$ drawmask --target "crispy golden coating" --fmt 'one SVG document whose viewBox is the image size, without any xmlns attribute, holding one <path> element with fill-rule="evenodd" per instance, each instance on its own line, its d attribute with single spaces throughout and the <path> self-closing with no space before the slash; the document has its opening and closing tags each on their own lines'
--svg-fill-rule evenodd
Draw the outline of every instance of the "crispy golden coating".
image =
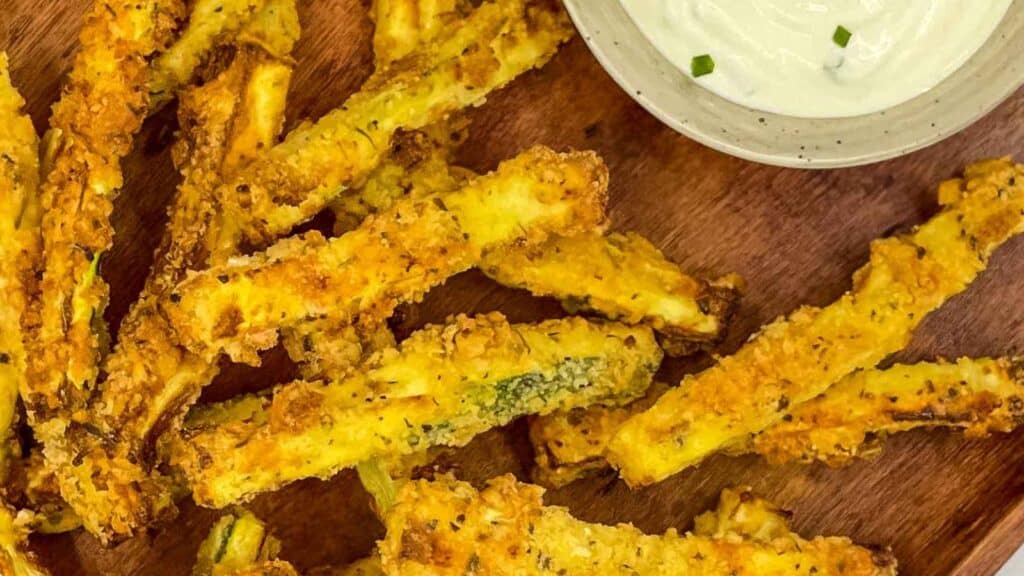
<svg viewBox="0 0 1024 576">
<path fill-rule="evenodd" d="M 952 364 L 942 362 L 895 366 L 884 370 L 866 370 L 850 375 L 815 399 L 795 407 L 779 422 L 762 431 L 749 441 L 728 449 L 737 453 L 757 452 L 773 463 L 823 461 L 833 465 L 844 465 L 853 459 L 878 454 L 887 435 L 922 427 L 962 428 L 970 436 L 979 437 L 994 432 L 1010 432 L 1024 419 L 1024 377 L 1019 359 L 964 359 Z M 670 388 L 656 383 L 644 399 L 626 407 L 616 408 L 599 406 L 531 419 L 530 436 L 535 452 L 534 481 L 545 486 L 560 487 L 592 473 L 608 468 L 605 453 L 608 444 L 627 419 L 644 411 Z"/>
<path fill-rule="evenodd" d="M 533 575 L 592 576 L 622 575 L 639 576 L 699 575 L 704 576 L 895 575 L 895 562 L 888 553 L 878 553 L 852 544 L 848 539 L 833 537 L 805 540 L 795 535 L 766 542 L 731 533 L 719 538 L 692 534 L 678 535 L 673 529 L 661 536 L 649 536 L 628 525 L 609 526 L 585 523 L 572 518 L 563 508 L 542 506 L 542 488 L 518 483 L 511 475 L 492 480 L 482 492 L 449 478 L 434 482 L 410 481 L 400 493 L 398 502 L 387 519 L 387 535 L 379 545 L 384 572 L 391 576 L 462 576 L 466 574 L 485 574 L 489 576 L 529 576 Z"/>
<path fill-rule="evenodd" d="M 344 378 L 364 358 L 377 351 L 395 346 L 395 337 L 385 322 L 374 326 L 354 326 L 343 320 L 324 320 L 305 323 L 294 328 L 282 331 L 282 342 L 289 356 L 297 365 L 300 376 L 306 380 L 334 380 Z"/>
<path fill-rule="evenodd" d="M 718 539 L 729 538 L 735 535 L 743 538 L 761 542 L 772 542 L 781 538 L 799 541 L 799 536 L 791 532 L 789 526 L 790 513 L 753 493 L 751 487 L 737 487 L 723 490 L 717 508 L 704 513 L 695 518 L 694 534 Z"/>
<path fill-rule="evenodd" d="M 238 259 L 185 279 L 161 306 L 184 344 L 198 353 L 213 354 L 224 351 L 237 361 L 257 362 L 258 351 L 272 347 L 279 331 L 310 320 L 330 318 L 368 326 L 380 325 L 400 303 L 416 301 L 432 287 L 478 263 L 485 252 L 513 243 L 530 244 L 543 241 L 553 234 L 567 235 L 598 229 L 603 225 L 608 173 L 603 163 L 592 153 L 559 154 L 537 147 L 501 164 L 494 173 L 474 179 L 456 192 L 400 201 L 387 210 L 366 220 L 358 229 L 329 241 L 316 233 L 279 242 L 265 253 Z"/>
<path fill-rule="evenodd" d="M 683 356 L 719 340 L 735 307 L 738 291 L 732 277 L 713 284 L 687 276 L 647 240 L 635 233 L 605 235 L 589 234 L 553 238 L 542 244 L 527 247 L 513 245 L 489 252 L 480 266 L 485 273 L 504 285 L 525 289 L 536 295 L 554 297 L 563 301 L 571 313 L 585 310 L 628 323 L 648 323 L 660 333 L 662 346 L 670 355 Z M 401 152 L 378 167 L 357 194 L 341 196 L 333 205 L 339 228 L 346 229 L 350 222 L 358 222 L 404 198 L 416 198 L 457 188 L 472 172 L 449 166 L 453 153 L 451 139 L 442 134 L 417 132 L 406 136 L 396 146 Z"/>
<path fill-rule="evenodd" d="M 431 43 L 440 35 L 448 30 L 458 21 L 470 13 L 472 6 L 468 0 L 374 0 L 370 12 L 371 17 L 376 25 L 373 41 L 373 45 L 378 71 L 384 70 L 393 63 L 407 57 L 422 46 Z"/>
<path fill-rule="evenodd" d="M 31 120 L 23 111 L 24 101 L 11 82 L 6 54 L 0 51 L 0 126 L 4 127 L 0 135 L 0 485 L 6 484 L 11 460 L 21 454 L 14 432 L 18 394 L 26 385 L 25 379 L 27 364 L 25 345 L 27 337 L 26 330 L 33 322 L 27 317 L 28 302 L 37 289 L 36 275 L 40 259 L 39 225 L 42 216 L 39 195 L 39 141 Z"/>
<path fill-rule="evenodd" d="M 494 0 L 479 7 L 430 48 L 393 65 L 386 74 L 375 75 L 360 92 L 350 98 L 345 105 L 315 123 L 297 129 L 269 152 L 266 161 L 251 164 L 240 176 L 221 187 L 219 195 L 225 208 L 224 220 L 244 222 L 242 231 L 226 230 L 221 243 L 230 247 L 237 244 L 242 233 L 252 244 L 266 244 L 318 213 L 345 189 L 359 184 L 390 149 L 390 139 L 398 129 L 420 129 L 468 106 L 480 103 L 488 93 L 505 85 L 519 75 L 544 63 L 555 53 L 559 44 L 571 35 L 572 28 L 560 6 L 551 0 Z"/>
<path fill-rule="evenodd" d="M 358 227 L 368 216 L 385 210 L 401 199 L 426 197 L 431 194 L 456 190 L 464 184 L 466 180 L 477 175 L 467 171 L 456 171 L 451 165 L 455 150 L 464 140 L 468 124 L 443 123 L 424 130 L 400 133 L 394 139 L 391 154 L 368 175 L 362 186 L 335 199 L 330 206 L 335 215 L 334 235 L 341 235 Z"/>
<path fill-rule="evenodd" d="M 91 404 L 85 423 L 68 431 L 77 459 L 60 467 L 61 491 L 84 520 L 89 531 L 117 539 L 174 511 L 165 479 L 150 477 L 149 469 L 154 463 L 153 441 L 161 431 L 178 424 L 189 406 L 217 373 L 217 367 L 181 347 L 165 319 L 156 311 L 156 304 L 189 270 L 205 268 L 211 260 L 222 257 L 212 252 L 216 206 L 212 189 L 244 159 L 254 157 L 275 142 L 282 126 L 291 66 L 257 48 L 240 42 L 233 61 L 225 71 L 203 86 L 184 91 L 178 111 L 183 132 L 175 148 L 175 158 L 184 178 L 169 209 L 169 222 L 155 254 L 153 267 L 141 294 L 122 323 L 117 345 L 104 364 L 108 375 Z M 265 9 L 277 8 L 279 14 L 295 13 L 294 0 L 270 0 Z"/>
<path fill-rule="evenodd" d="M 484 272 L 504 285 L 525 289 L 536 295 L 553 297 L 562 301 L 570 312 L 595 311 L 606 317 L 632 324 L 647 323 L 660 333 L 663 346 L 670 355 L 687 355 L 704 345 L 717 342 L 724 333 L 728 320 L 734 309 L 738 293 L 731 279 L 715 285 L 687 276 L 651 243 L 639 235 L 613 233 L 606 236 L 584 235 L 557 238 L 533 247 L 512 246 L 491 252 L 481 267 Z"/>
<path fill-rule="evenodd" d="M 15 519 L 14 512 L 5 505 L 0 502 L 0 574 L 7 576 L 48 576 L 48 572 L 38 566 L 32 553 L 27 550 L 25 546 L 28 534 L 27 530 Z"/>
<path fill-rule="evenodd" d="M 217 43 L 227 37 L 231 37 L 262 9 L 267 0 L 195 0 L 190 7 L 188 24 L 173 43 L 154 60 L 149 85 L 150 109 L 156 110 L 174 98 L 178 89 L 189 84 L 200 65 Z"/>
<path fill-rule="evenodd" d="M 608 443 L 618 430 L 630 417 L 647 409 L 670 388 L 665 383 L 653 383 L 643 398 L 626 406 L 597 406 L 557 412 L 544 416 L 530 418 L 529 435 L 534 451 L 535 465 L 531 473 L 532 480 L 537 484 L 554 488 L 565 486 L 576 480 L 608 469 L 609 465 L 606 459 L 606 451 Z"/>
<path fill-rule="evenodd" d="M 274 561 L 280 551 L 280 544 L 268 531 L 264 523 L 247 510 L 238 510 L 220 518 L 214 525 L 206 539 L 201 543 L 192 573 L 193 576 L 230 576 L 238 574 L 274 574 L 275 572 L 250 571 L 260 568 L 269 568 L 274 566 Z"/>
<path fill-rule="evenodd" d="M 609 444 L 609 459 L 631 486 L 653 483 L 699 462 L 712 453 L 745 441 L 747 437 L 781 421 L 791 408 L 812 399 L 855 370 L 870 368 L 906 345 L 913 332 L 926 315 L 963 290 L 984 270 L 994 249 L 1024 229 L 1024 169 L 1005 159 L 971 166 L 960 184 L 960 196 L 933 218 L 908 235 L 873 242 L 870 263 L 855 274 L 853 289 L 827 308 L 806 307 L 765 327 L 736 354 L 721 359 L 713 368 L 684 379 L 679 388 L 669 391 L 650 409 L 628 420 Z"/>
<path fill-rule="evenodd" d="M 611 323 L 595 324 L 576 318 L 549 321 L 534 325 L 510 325 L 498 314 L 473 319 L 461 317 L 444 326 L 431 326 L 411 336 L 398 348 L 377 353 L 346 380 L 325 384 L 298 382 L 278 388 L 272 399 L 259 398 L 211 408 L 217 415 L 204 415 L 201 407 L 181 435 L 167 439 L 168 461 L 183 472 L 198 504 L 220 508 L 303 477 L 327 477 L 372 458 L 394 458 L 423 451 L 433 446 L 462 446 L 483 431 L 505 424 L 520 416 L 599 403 L 620 404 L 632 400 L 645 390 L 662 357 L 650 330 Z"/>
<path fill-rule="evenodd" d="M 42 233 L 44 246 L 43 275 L 36 307 L 39 318 L 30 341 L 29 377 L 22 393 L 33 428 L 46 445 L 47 457 L 64 458 L 63 438 L 66 425 L 80 414 L 98 377 L 98 361 L 106 345 L 102 316 L 109 290 L 98 274 L 99 259 L 112 243 L 113 231 L 109 221 L 113 200 L 123 181 L 119 165 L 148 111 L 149 58 L 168 44 L 183 7 L 177 0 L 97 0 L 86 16 L 80 39 L 81 46 L 60 101 L 54 106 L 50 124 L 55 138 L 52 166 L 40 191 L 44 210 Z"/>
<path fill-rule="evenodd" d="M 859 372 L 848 377 L 819 397 L 797 407 L 780 422 L 755 436 L 745 448 L 763 455 L 771 462 L 822 460 L 834 465 L 847 464 L 851 459 L 878 454 L 887 435 L 922 427 L 962 428 L 968 436 L 979 437 L 995 432 L 1009 432 L 1024 421 L 1024 363 L 1019 359 L 962 359 L 955 363 L 898 365 L 884 371 L 872 370 Z"/>
</svg>

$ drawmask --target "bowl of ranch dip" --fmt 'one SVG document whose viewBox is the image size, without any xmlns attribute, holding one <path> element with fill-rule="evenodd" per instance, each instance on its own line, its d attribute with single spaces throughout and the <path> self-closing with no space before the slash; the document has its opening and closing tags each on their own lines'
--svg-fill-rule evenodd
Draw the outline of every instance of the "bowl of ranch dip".
<svg viewBox="0 0 1024 576">
<path fill-rule="evenodd" d="M 564 0 L 568 10 L 592 52 L 611 75 L 640 104 L 675 130 L 720 151 L 758 162 L 803 168 L 828 168 L 864 164 L 898 156 L 926 146 L 962 130 L 1010 96 L 1024 81 L 1024 0 Z"/>
</svg>

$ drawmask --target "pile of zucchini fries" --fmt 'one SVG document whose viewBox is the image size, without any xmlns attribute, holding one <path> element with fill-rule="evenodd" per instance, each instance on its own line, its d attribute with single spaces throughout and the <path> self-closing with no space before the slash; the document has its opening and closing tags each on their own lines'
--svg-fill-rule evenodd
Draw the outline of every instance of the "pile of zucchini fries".
<svg viewBox="0 0 1024 576">
<path fill-rule="evenodd" d="M 973 436 L 1010 431 L 1024 419 L 1024 360 L 1004 356 L 885 367 L 928 314 L 969 286 L 999 246 L 1024 230 L 1024 168 L 1007 160 L 983 161 L 940 187 L 941 212 L 906 235 L 876 240 L 850 291 L 828 307 L 803 308 L 766 326 L 739 350 L 673 386 L 654 381 L 664 355 L 681 356 L 714 349 L 736 307 L 741 281 L 734 275 L 711 281 L 691 277 L 640 234 L 611 231 L 606 211 L 609 170 L 595 153 L 533 147 L 481 175 L 454 163 L 469 126 L 461 112 L 551 59 L 574 32 L 558 0 L 374 0 L 375 72 L 356 93 L 320 119 L 283 130 L 300 24 L 295 0 L 95 0 L 81 30 L 79 51 L 46 135 L 39 139 L 0 58 L 0 221 L 0 574 L 46 574 L 27 548 L 27 534 L 83 529 L 109 545 L 173 520 L 182 497 L 211 508 L 234 508 L 216 524 L 198 553 L 196 575 L 297 574 L 264 524 L 237 505 L 302 478 L 327 478 L 354 467 L 373 496 L 387 534 L 370 558 L 333 574 L 366 575 L 812 574 L 895 575 L 897 563 L 886 550 L 868 550 L 842 538 L 804 539 L 789 529 L 787 515 L 744 489 L 728 490 L 689 534 L 644 535 L 630 526 L 589 525 L 541 502 L 542 489 L 502 476 L 480 490 L 448 476 L 411 480 L 413 470 L 486 431 L 527 416 L 536 459 L 533 481 L 554 488 L 611 467 L 632 487 L 658 482 L 717 453 L 757 453 L 774 462 L 820 460 L 837 466 L 878 452 L 887 435 L 920 427 L 958 427 Z M 180 125 L 173 157 L 181 178 L 146 284 L 114 336 L 103 323 L 108 290 L 100 271 L 115 234 L 109 216 L 124 179 L 120 167 L 145 119 L 176 98 Z M 387 324 L 395 311 L 470 268 L 503 285 L 561 300 L 570 316 L 528 324 L 511 324 L 500 313 L 453 317 L 397 342 Z M 224 358 L 258 366 L 261 353 L 282 343 L 302 378 L 264 392 L 210 404 L 197 403 Z M 326 209 L 336 216 L 333 234 L 291 232 Z M 31 431 L 31 443 L 18 434 L 20 412 Z"/>
</svg>

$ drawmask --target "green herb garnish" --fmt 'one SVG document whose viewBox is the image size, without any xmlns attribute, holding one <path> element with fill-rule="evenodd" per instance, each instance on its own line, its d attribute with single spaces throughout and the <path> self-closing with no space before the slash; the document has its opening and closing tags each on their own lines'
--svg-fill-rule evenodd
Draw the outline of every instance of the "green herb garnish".
<svg viewBox="0 0 1024 576">
<path fill-rule="evenodd" d="M 852 32 L 841 25 L 838 25 L 833 35 L 833 42 L 837 45 L 843 48 L 846 48 L 852 36 Z"/>
<path fill-rule="evenodd" d="M 696 78 L 710 74 L 715 70 L 715 63 L 711 56 L 707 54 L 694 57 L 691 62 L 691 72 L 693 77 Z"/>
</svg>

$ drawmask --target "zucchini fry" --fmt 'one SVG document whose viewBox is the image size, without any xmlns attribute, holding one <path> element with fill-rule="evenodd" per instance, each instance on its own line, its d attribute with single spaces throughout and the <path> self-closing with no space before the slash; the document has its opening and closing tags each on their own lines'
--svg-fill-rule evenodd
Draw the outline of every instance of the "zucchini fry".
<svg viewBox="0 0 1024 576">
<path fill-rule="evenodd" d="M 40 190 L 44 212 L 41 229 L 44 247 L 43 273 L 39 296 L 34 303 L 39 325 L 30 332 L 28 374 L 22 394 L 33 429 L 46 446 L 47 456 L 63 451 L 64 431 L 70 421 L 83 409 L 98 377 L 98 362 L 106 344 L 102 315 L 109 289 L 98 273 L 99 260 L 112 243 L 113 231 L 109 221 L 113 200 L 123 181 L 119 161 L 127 154 L 148 110 L 149 59 L 167 45 L 183 8 L 178 0 L 97 0 L 87 14 L 80 38 L 81 47 L 60 101 L 54 106 L 50 124 L 56 141 L 52 167 Z"/>
<path fill-rule="evenodd" d="M 672 356 L 683 356 L 720 339 L 734 309 L 738 292 L 731 277 L 712 284 L 687 276 L 648 241 L 635 233 L 604 235 L 590 234 L 553 238 L 544 243 L 528 247 L 512 245 L 488 252 L 480 266 L 489 277 L 506 286 L 525 289 L 538 296 L 553 296 L 562 300 L 571 313 L 589 309 L 609 318 L 633 324 L 646 323 L 658 330 L 663 348 Z M 416 133 L 404 139 L 399 148 L 403 154 L 380 165 L 357 195 L 343 197 L 333 205 L 339 223 L 358 221 L 405 198 L 418 198 L 455 189 L 471 172 L 449 166 L 451 151 L 444 142 L 428 134 Z"/>
<path fill-rule="evenodd" d="M 964 429 L 968 436 L 979 437 L 995 432 L 1011 432 L 1024 418 L 1024 374 L 1018 359 L 965 359 L 953 364 L 942 362 L 895 366 L 888 369 L 859 371 L 847 377 L 815 399 L 795 407 L 782 420 L 763 431 L 747 442 L 729 450 L 735 453 L 758 453 L 774 463 L 823 461 L 832 465 L 844 465 L 854 459 L 876 455 L 888 435 L 913 429 L 939 427 Z M 654 384 L 644 399 L 622 408 L 596 407 L 531 419 L 530 436 L 535 452 L 534 482 L 550 487 L 559 487 L 609 467 L 604 455 L 608 444 L 628 418 L 646 410 L 669 389 L 665 384 Z"/>
<path fill-rule="evenodd" d="M 197 504 L 220 508 L 303 477 L 326 477 L 373 458 L 398 458 L 437 446 L 463 446 L 480 433 L 524 415 L 599 403 L 626 403 L 644 392 L 662 357 L 650 330 L 614 324 L 595 324 L 576 318 L 549 321 L 534 325 L 510 325 L 497 313 L 473 319 L 461 317 L 444 326 L 431 326 L 411 336 L 398 348 L 377 353 L 346 380 L 324 384 L 297 382 L 279 388 L 272 398 L 253 398 L 195 411 L 182 434 L 169 437 L 165 447 L 168 462 L 183 472 Z"/>
<path fill-rule="evenodd" d="M 819 460 L 834 465 L 844 465 L 856 458 L 872 456 L 881 451 L 883 441 L 889 435 L 917 428 L 947 427 L 963 429 L 967 436 L 983 437 L 993 432 L 1010 432 L 1024 421 L 1024 364 L 1021 359 L 962 359 L 955 363 L 898 365 L 886 370 L 874 370 L 855 373 L 815 399 L 797 407 L 781 422 L 760 433 L 750 441 L 747 450 L 762 454 L 771 462 L 810 461 Z"/>
<path fill-rule="evenodd" d="M 176 96 L 178 89 L 190 83 L 196 70 L 218 42 L 236 33 L 262 9 L 267 0 L 195 0 L 190 9 L 188 24 L 175 41 L 154 60 L 149 85 L 149 109 L 154 113 Z"/>
<path fill-rule="evenodd" d="M 713 284 L 687 276 L 659 250 L 640 235 L 612 233 L 606 236 L 588 235 L 555 238 L 546 243 L 532 247 L 511 246 L 489 253 L 482 266 L 483 272 L 503 285 L 525 289 L 535 295 L 554 297 L 562 301 L 569 312 L 592 311 L 608 318 L 632 324 L 646 323 L 659 332 L 662 345 L 670 356 L 686 356 L 721 338 L 734 308 L 738 293 L 732 278 Z"/>
<path fill-rule="evenodd" d="M 393 63 L 405 58 L 423 46 L 433 42 L 443 32 L 449 29 L 452 24 L 470 13 L 472 6 L 468 0 L 374 0 L 370 12 L 376 27 L 373 41 L 373 45 L 378 72 L 385 70 Z"/>
<path fill-rule="evenodd" d="M 345 105 L 312 124 L 295 130 L 262 161 L 249 166 L 239 177 L 220 187 L 219 197 L 225 209 L 224 221 L 240 223 L 240 230 L 224 226 L 223 246 L 237 246 L 243 237 L 255 245 L 265 245 L 316 214 L 347 189 L 361 182 L 388 152 L 393 134 L 400 129 L 418 129 L 433 123 L 462 108 L 482 102 L 485 96 L 527 71 L 543 64 L 556 52 L 558 45 L 570 36 L 572 29 L 561 7 L 550 0 L 494 0 L 479 7 L 433 47 L 392 66 L 387 74 L 373 76 L 360 92 L 350 98 Z"/>
<path fill-rule="evenodd" d="M 88 530 L 105 538 L 119 538 L 175 510 L 166 479 L 148 474 L 154 459 L 154 439 L 166 428 L 176 426 L 200 392 L 217 374 L 217 366 L 183 349 L 156 305 L 189 270 L 203 268 L 221 256 L 212 252 L 216 206 L 213 190 L 225 173 L 230 174 L 239 163 L 274 144 L 280 132 L 292 67 L 254 46 L 239 45 L 233 61 L 221 75 L 203 86 L 185 91 L 178 111 L 184 132 L 175 149 L 175 158 L 184 177 L 169 211 L 169 223 L 154 258 L 154 264 L 142 292 L 122 324 L 116 348 L 106 361 L 107 378 L 93 402 L 85 423 L 70 430 L 70 444 L 74 447 L 75 459 L 62 465 L 58 473 L 63 494 L 83 519 Z M 295 16 L 294 0 L 271 0 L 266 6 Z"/>
<path fill-rule="evenodd" d="M 12 576 L 48 576 L 48 572 L 37 565 L 34 555 L 25 548 L 28 533 L 15 519 L 14 512 L 0 502 L 0 574 Z"/>
<path fill-rule="evenodd" d="M 696 464 L 714 452 L 740 444 L 749 437 L 781 421 L 791 409 L 815 397 L 852 372 L 872 367 L 907 344 L 914 330 L 927 315 L 964 289 L 984 270 L 993 251 L 1010 238 L 1024 230 L 1024 168 L 999 159 L 967 168 L 966 181 L 959 181 L 959 196 L 929 221 L 906 236 L 876 240 L 872 245 L 870 263 L 855 274 L 853 289 L 827 308 L 806 307 L 769 325 L 733 356 L 722 358 L 716 366 L 684 379 L 680 386 L 661 397 L 652 408 L 627 420 L 608 446 L 609 459 L 631 486 L 650 484 Z"/>
<path fill-rule="evenodd" d="M 670 388 L 667 384 L 655 382 L 648 390 L 644 397 L 626 406 L 597 406 L 553 413 L 549 415 L 531 418 L 529 424 L 529 437 L 534 450 L 535 465 L 531 473 L 533 482 L 550 488 L 560 488 L 577 480 L 605 470 L 610 467 L 606 457 L 607 444 L 623 424 L 631 417 L 646 410 Z"/>
<path fill-rule="evenodd" d="M 379 545 L 385 574 L 392 576 L 461 576 L 465 574 L 486 574 L 490 576 L 583 576 L 600 575 L 663 576 L 689 574 L 706 576 L 895 575 L 896 565 L 890 554 L 858 547 L 845 538 L 823 537 L 805 540 L 796 535 L 767 542 L 733 536 L 720 538 L 694 534 L 678 535 L 673 529 L 660 536 L 646 535 L 629 525 L 607 526 L 582 522 L 571 517 L 564 508 L 542 506 L 542 488 L 518 483 L 512 476 L 494 478 L 482 492 L 449 478 L 433 482 L 415 481 L 405 485 L 393 510 L 386 521 L 387 535 Z"/>
<path fill-rule="evenodd" d="M 794 542 L 799 541 L 799 536 L 791 532 L 789 525 L 791 514 L 772 503 L 754 494 L 750 487 L 723 489 L 717 508 L 703 513 L 696 518 L 693 534 L 718 539 L 731 538 L 734 534 L 745 539 L 762 542 L 772 542 L 782 538 L 789 539 Z"/>
<path fill-rule="evenodd" d="M 374 326 L 354 326 L 343 320 L 324 320 L 304 323 L 292 329 L 282 330 L 281 339 L 288 355 L 297 365 L 300 376 L 306 380 L 334 380 L 344 378 L 358 365 L 360 361 L 376 351 L 394 347 L 395 343 L 394 335 L 385 322 Z"/>
<path fill-rule="evenodd" d="M 494 173 L 475 179 L 458 191 L 398 202 L 388 210 L 365 221 L 357 230 L 328 241 L 316 233 L 280 242 L 262 255 L 234 259 L 229 263 L 189 277 L 160 306 L 184 344 L 196 353 L 214 355 L 224 351 L 236 361 L 258 362 L 258 351 L 276 343 L 277 331 L 311 320 L 330 318 L 376 327 L 401 303 L 414 301 L 449 277 L 474 266 L 487 251 L 512 243 L 528 244 L 544 241 L 550 234 L 572 234 L 597 229 L 603 225 L 608 171 L 593 153 L 559 154 L 537 147 L 501 164 Z"/>
<path fill-rule="evenodd" d="M 26 331 L 32 323 L 27 316 L 28 302 L 37 289 L 36 274 L 39 266 L 41 245 L 39 230 L 42 215 L 39 195 L 39 141 L 31 121 L 23 111 L 24 101 L 10 81 L 7 55 L 0 51 L 0 125 L 5 126 L 0 136 L 0 485 L 7 485 L 10 464 L 22 454 L 15 435 L 19 391 L 27 385 L 25 381 L 27 362 L 25 343 L 28 337 Z"/>
<path fill-rule="evenodd" d="M 266 572 L 243 572 L 274 562 L 280 551 L 280 542 L 270 535 L 264 523 L 247 510 L 238 510 L 222 517 L 215 523 L 206 539 L 201 543 L 192 573 L 193 576 L 231 576 L 242 573 L 249 574 L 262 574 Z"/>
</svg>

